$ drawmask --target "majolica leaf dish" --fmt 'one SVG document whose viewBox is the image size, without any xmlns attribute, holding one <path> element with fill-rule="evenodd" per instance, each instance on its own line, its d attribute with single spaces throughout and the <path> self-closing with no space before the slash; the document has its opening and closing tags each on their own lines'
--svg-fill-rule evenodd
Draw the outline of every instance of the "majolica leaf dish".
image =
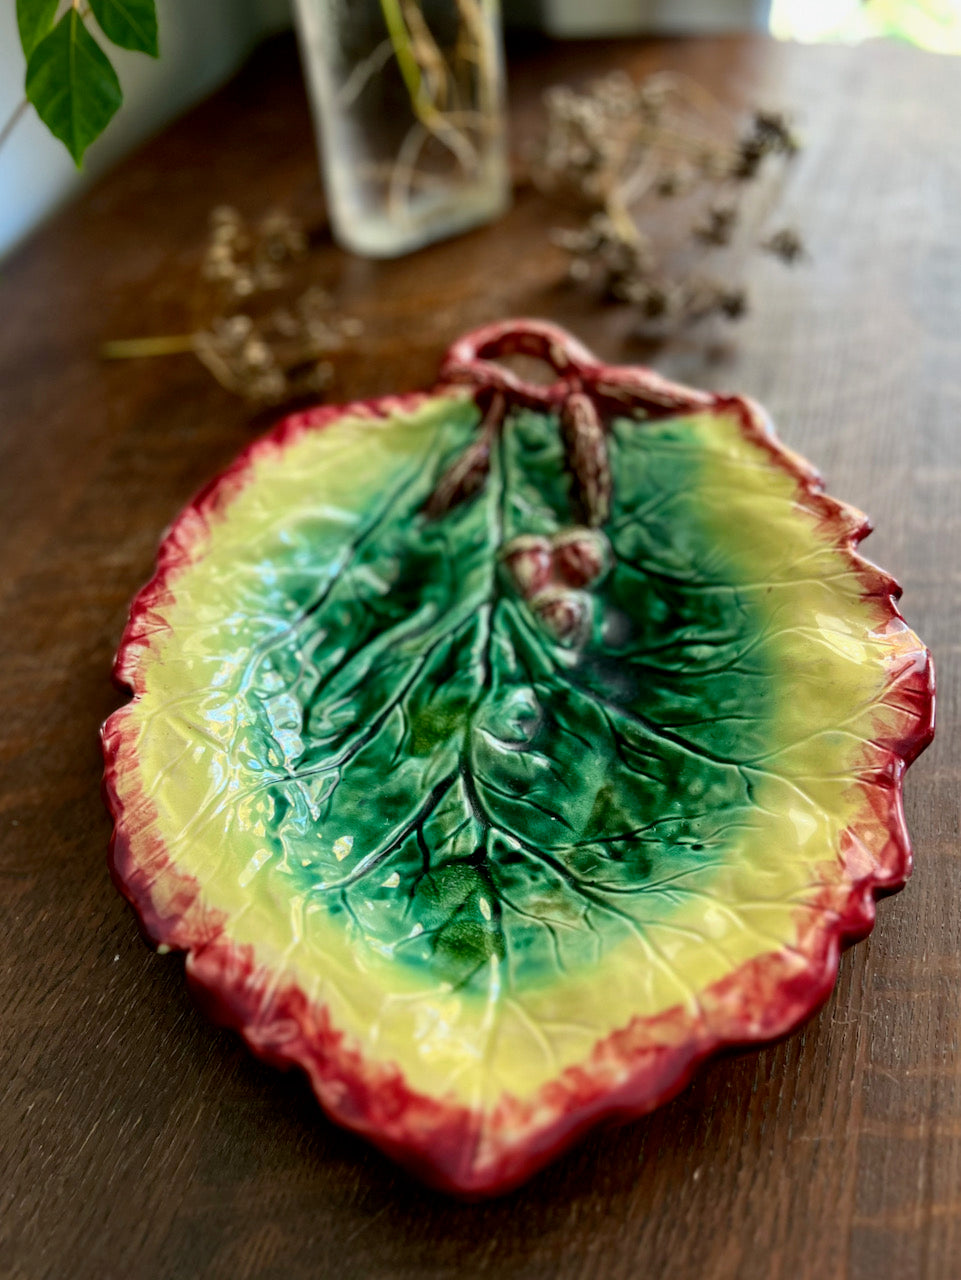
<svg viewBox="0 0 961 1280">
<path fill-rule="evenodd" d="M 269 1062 L 304 1068 L 324 1109 L 435 1185 L 472 1197 L 512 1188 L 597 1121 L 636 1117 L 673 1095 L 709 1053 L 782 1035 L 817 1008 L 834 984 L 840 946 L 871 929 L 876 895 L 902 886 L 911 866 L 900 798 L 903 771 L 933 733 L 933 674 L 927 651 L 896 610 L 897 584 L 855 550 L 870 526 L 861 514 L 825 495 L 815 472 L 778 442 L 761 412 L 745 400 L 685 390 L 641 369 L 607 367 L 553 326 L 520 320 L 476 332 L 452 347 L 433 392 L 297 414 L 256 443 L 183 512 L 163 541 L 156 575 L 134 601 L 115 672 L 134 696 L 103 727 L 114 875 L 154 943 L 185 951 L 188 977 L 208 1008 Z M 552 385 L 528 385 L 495 358 L 516 351 L 542 357 L 557 373 Z"/>
</svg>

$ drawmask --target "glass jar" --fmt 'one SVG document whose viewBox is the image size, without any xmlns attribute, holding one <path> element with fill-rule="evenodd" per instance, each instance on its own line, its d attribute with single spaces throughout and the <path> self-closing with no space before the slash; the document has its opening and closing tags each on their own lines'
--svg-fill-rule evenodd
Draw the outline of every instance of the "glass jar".
<svg viewBox="0 0 961 1280">
<path fill-rule="evenodd" d="M 509 184 L 504 97 L 504 67 L 498 0 L 295 0 L 303 63 L 313 107 L 332 230 L 341 246 L 370 257 L 393 257 L 495 218 L 508 206 Z"/>
</svg>

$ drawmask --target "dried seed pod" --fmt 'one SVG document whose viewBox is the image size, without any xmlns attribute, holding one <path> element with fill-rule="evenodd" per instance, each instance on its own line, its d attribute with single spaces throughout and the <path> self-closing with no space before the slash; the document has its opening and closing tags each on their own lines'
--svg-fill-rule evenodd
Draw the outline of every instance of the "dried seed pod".
<svg viewBox="0 0 961 1280">
<path fill-rule="evenodd" d="M 685 319 L 692 323 L 704 320 L 713 315 L 721 315 L 729 319 L 737 319 L 744 315 L 748 308 L 748 299 L 745 289 L 727 286 L 723 281 L 708 279 L 698 279 L 691 282 L 684 292 L 683 303 Z"/>
<path fill-rule="evenodd" d="M 738 220 L 738 211 L 735 205 L 727 203 L 717 203 L 709 209 L 703 221 L 697 224 L 694 229 L 694 236 L 704 243 L 720 247 L 730 244 Z"/>
<path fill-rule="evenodd" d="M 756 134 L 771 151 L 792 156 L 800 150 L 801 144 L 787 115 L 783 111 L 757 110 L 754 115 L 753 126 Z"/>
<path fill-rule="evenodd" d="M 799 234 L 794 228 L 785 227 L 772 234 L 766 241 L 762 242 L 761 248 L 776 256 L 789 265 L 794 263 L 805 256 L 804 244 Z"/>
<path fill-rule="evenodd" d="M 612 484 L 605 434 L 593 402 L 587 395 L 578 392 L 567 396 L 561 414 L 561 431 L 565 448 L 567 465 L 572 477 L 573 495 L 585 523 L 593 529 L 603 523 L 609 515 Z"/>
<path fill-rule="evenodd" d="M 731 287 L 722 291 L 719 301 L 720 312 L 729 319 L 739 319 L 748 311 L 748 296 L 745 289 L 738 287 Z"/>
<path fill-rule="evenodd" d="M 586 587 L 595 582 L 607 569 L 610 558 L 610 549 L 608 541 L 604 534 L 595 529 L 578 528 L 559 533 L 552 538 L 553 562 L 557 575 L 568 585 L 574 587 Z"/>
<path fill-rule="evenodd" d="M 547 538 L 534 535 L 521 535 L 506 545 L 502 550 L 503 561 L 513 583 L 522 596 L 529 600 L 548 586 L 551 578 L 553 565 L 552 545 Z"/>
<path fill-rule="evenodd" d="M 213 229 L 226 226 L 235 229 L 242 226 L 243 220 L 239 212 L 234 206 L 226 205 L 218 205 L 211 210 L 209 216 L 210 224 Z"/>
</svg>

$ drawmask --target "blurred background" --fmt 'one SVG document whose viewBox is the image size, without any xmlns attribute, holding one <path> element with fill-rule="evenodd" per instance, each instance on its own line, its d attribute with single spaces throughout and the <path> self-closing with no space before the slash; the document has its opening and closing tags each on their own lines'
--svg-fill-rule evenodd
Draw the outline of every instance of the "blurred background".
<svg viewBox="0 0 961 1280">
<path fill-rule="evenodd" d="M 0 256 L 7 252 L 49 214 L 141 141 L 225 81 L 263 38 L 291 24 L 289 0 L 159 0 L 162 58 L 156 62 L 132 53 L 119 53 L 115 61 L 124 90 L 125 108 L 90 152 L 82 172 L 77 171 L 63 147 L 50 136 L 31 111 L 21 120 L 5 146 L 0 175 Z M 820 40 L 859 40 L 884 36 L 905 39 L 942 53 L 961 52 L 961 0 L 590 0 L 502 0 L 507 32 L 540 31 L 551 37 L 600 37 L 644 33 L 699 33 L 751 29 L 767 31 L 779 39 Z M 23 95 L 23 58 L 17 38 L 14 2 L 8 0 L 0 5 L 0 123 L 12 115 Z"/>
</svg>

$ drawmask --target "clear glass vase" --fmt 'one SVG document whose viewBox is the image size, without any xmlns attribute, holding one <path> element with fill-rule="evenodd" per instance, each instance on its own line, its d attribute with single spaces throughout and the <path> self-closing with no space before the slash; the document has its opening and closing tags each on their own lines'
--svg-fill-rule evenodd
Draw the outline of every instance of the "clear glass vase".
<svg viewBox="0 0 961 1280">
<path fill-rule="evenodd" d="M 342 246 L 365 256 L 392 257 L 495 218 L 506 208 L 509 197 L 503 57 L 498 0 L 296 0 L 295 7 L 303 61 L 313 107 L 333 233 Z"/>
</svg>

